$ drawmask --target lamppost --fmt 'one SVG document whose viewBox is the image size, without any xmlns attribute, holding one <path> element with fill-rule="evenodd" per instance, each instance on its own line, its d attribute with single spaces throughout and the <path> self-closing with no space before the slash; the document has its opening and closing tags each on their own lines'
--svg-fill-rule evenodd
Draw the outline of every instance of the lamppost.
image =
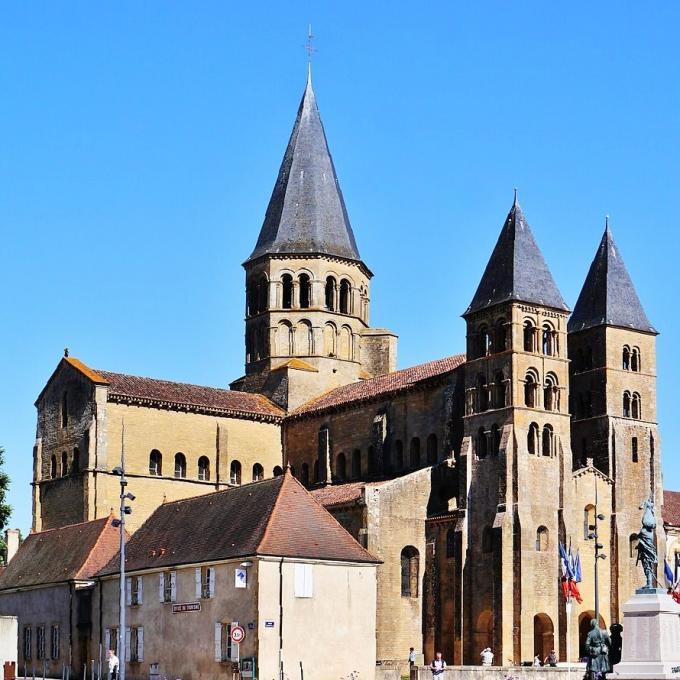
<svg viewBox="0 0 680 680">
<path fill-rule="evenodd" d="M 599 568 L 598 570 L 599 560 L 606 560 L 606 555 L 600 551 L 605 547 L 599 542 L 598 533 L 598 521 L 605 521 L 605 516 L 597 511 L 598 496 L 597 489 L 597 477 L 595 477 L 595 495 L 594 518 L 594 523 L 588 525 L 589 532 L 587 536 L 588 540 L 594 540 L 594 596 L 595 618 L 599 629 L 600 623 L 599 592 Z"/>
<path fill-rule="evenodd" d="M 126 491 L 127 481 L 125 477 L 124 462 L 124 456 L 121 452 L 121 466 L 113 468 L 113 474 L 120 477 L 120 513 L 119 518 L 112 521 L 113 526 L 119 528 L 120 532 L 119 609 L 119 629 L 117 654 L 119 661 L 119 680 L 125 680 L 126 615 L 125 607 L 126 603 L 125 558 L 125 516 L 132 513 L 132 508 L 126 504 L 126 500 L 135 501 L 135 496 L 131 493 Z"/>
</svg>

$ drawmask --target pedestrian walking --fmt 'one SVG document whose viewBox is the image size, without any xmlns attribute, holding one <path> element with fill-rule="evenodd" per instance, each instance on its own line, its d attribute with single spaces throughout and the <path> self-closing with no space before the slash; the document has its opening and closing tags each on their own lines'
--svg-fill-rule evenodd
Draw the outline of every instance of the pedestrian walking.
<svg viewBox="0 0 680 680">
<path fill-rule="evenodd" d="M 109 649 L 108 656 L 108 660 L 109 676 L 110 680 L 117 680 L 119 671 L 119 660 L 114 651 Z"/>
<path fill-rule="evenodd" d="M 413 668 L 416 664 L 416 653 L 413 647 L 410 647 L 408 657 L 409 665 L 409 669 Z"/>
</svg>

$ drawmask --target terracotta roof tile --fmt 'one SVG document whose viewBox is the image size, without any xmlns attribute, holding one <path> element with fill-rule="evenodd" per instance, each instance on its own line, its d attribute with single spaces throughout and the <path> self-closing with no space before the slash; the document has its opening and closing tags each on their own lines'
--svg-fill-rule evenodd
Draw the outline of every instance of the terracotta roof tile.
<svg viewBox="0 0 680 680">
<path fill-rule="evenodd" d="M 680 526 L 680 491 L 675 491 L 663 490 L 664 498 L 663 517 L 664 523 L 674 526 Z"/>
<path fill-rule="evenodd" d="M 367 482 L 363 481 L 350 482 L 339 484 L 330 484 L 320 488 L 310 491 L 315 500 L 325 507 L 330 507 L 354 502 L 361 499 L 363 493 L 363 489 L 367 486 L 379 486 L 393 480 L 379 480 Z"/>
<path fill-rule="evenodd" d="M 297 416 L 315 413 L 357 401 L 361 401 L 408 389 L 419 382 L 451 372 L 460 366 L 465 362 L 465 354 L 459 354 L 397 371 L 371 379 L 353 383 L 336 388 L 302 405 L 291 412 L 290 416 Z"/>
<path fill-rule="evenodd" d="M 166 503 L 159 507 L 134 534 L 126 546 L 126 568 L 131 571 L 159 568 L 195 563 L 203 563 L 239 557 L 267 555 L 363 562 L 376 562 L 327 511 L 322 508 L 288 471 L 282 476 L 187 499 Z M 100 574 L 116 573 L 118 558 L 114 557 Z"/>
<path fill-rule="evenodd" d="M 112 526 L 110 517 L 29 534 L 0 577 L 0 590 L 36 585 L 44 585 L 78 579 L 91 579 L 102 565 L 108 563 L 118 550 L 119 530 Z"/>
<path fill-rule="evenodd" d="M 138 403 L 153 403 L 173 407 L 180 407 L 224 415 L 258 416 L 276 419 L 281 418 L 284 414 L 283 410 L 261 395 L 244 392 L 128 375 L 106 371 L 95 371 L 109 382 L 108 400 Z"/>
</svg>

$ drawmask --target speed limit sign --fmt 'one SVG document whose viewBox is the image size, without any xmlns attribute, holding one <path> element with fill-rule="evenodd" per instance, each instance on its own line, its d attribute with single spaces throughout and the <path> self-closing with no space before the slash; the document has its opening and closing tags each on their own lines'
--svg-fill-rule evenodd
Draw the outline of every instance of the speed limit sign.
<svg viewBox="0 0 680 680">
<path fill-rule="evenodd" d="M 238 644 L 242 643 L 244 639 L 246 634 L 244 628 L 239 625 L 231 627 L 231 632 L 230 634 L 232 642 Z"/>
</svg>

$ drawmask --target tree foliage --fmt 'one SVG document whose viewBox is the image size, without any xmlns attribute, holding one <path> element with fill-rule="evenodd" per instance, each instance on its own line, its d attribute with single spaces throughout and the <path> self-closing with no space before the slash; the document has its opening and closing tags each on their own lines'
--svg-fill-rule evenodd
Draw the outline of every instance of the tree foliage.
<svg viewBox="0 0 680 680">
<path fill-rule="evenodd" d="M 10 478 L 3 468 L 5 463 L 5 451 L 4 447 L 0 446 L 0 553 L 4 561 L 6 553 L 6 546 L 4 538 L 4 532 L 12 510 L 11 506 L 7 502 L 7 495 L 10 484 Z"/>
</svg>

